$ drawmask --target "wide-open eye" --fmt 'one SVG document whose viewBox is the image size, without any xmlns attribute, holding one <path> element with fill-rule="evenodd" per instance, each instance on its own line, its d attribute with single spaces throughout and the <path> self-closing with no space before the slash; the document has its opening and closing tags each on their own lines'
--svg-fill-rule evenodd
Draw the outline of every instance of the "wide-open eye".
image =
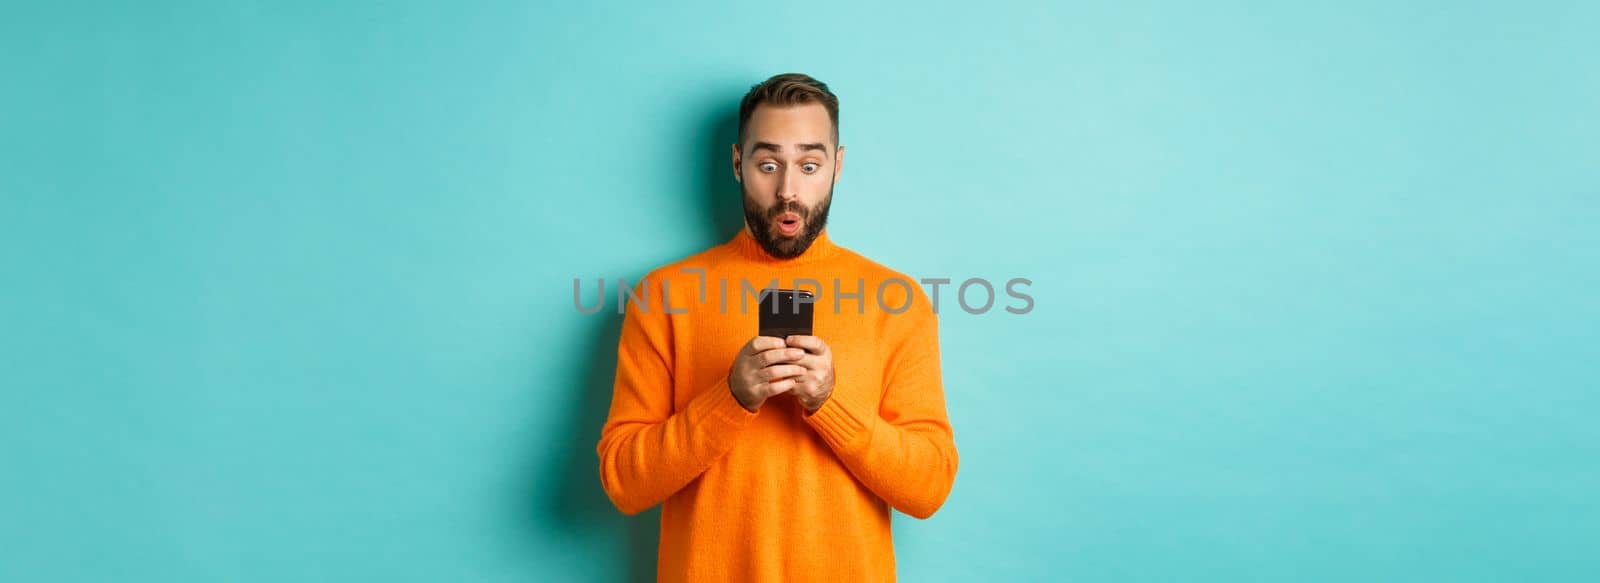
<svg viewBox="0 0 1600 583">
<path fill-rule="evenodd" d="M 764 162 L 758 165 L 758 167 L 761 171 L 766 172 L 772 172 L 776 171 L 777 167 L 776 163 L 770 162 Z"/>
<path fill-rule="evenodd" d="M 803 172 L 810 173 L 815 172 L 815 171 L 820 168 L 819 164 L 815 163 L 806 163 L 802 165 Z"/>
</svg>

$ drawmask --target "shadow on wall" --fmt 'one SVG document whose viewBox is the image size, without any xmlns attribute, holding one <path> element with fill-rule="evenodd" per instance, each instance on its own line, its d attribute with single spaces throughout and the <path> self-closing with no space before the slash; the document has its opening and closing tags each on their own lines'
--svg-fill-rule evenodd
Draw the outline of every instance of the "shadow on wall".
<svg viewBox="0 0 1600 583">
<path fill-rule="evenodd" d="M 576 391 L 569 420 L 544 443 L 563 448 L 557 467 L 545 469 L 534 478 L 559 476 L 559 484 L 537 483 L 529 485 L 539 503 L 538 515 L 553 519 L 538 526 L 552 525 L 562 533 L 586 533 L 599 529 L 609 540 L 611 549 L 598 552 L 601 557 L 609 554 L 626 563 L 626 581 L 655 581 L 660 507 L 626 518 L 610 503 L 599 481 L 599 463 L 596 448 L 610 405 L 622 315 L 616 313 L 615 278 L 621 276 L 634 283 L 654 265 L 631 271 L 597 271 L 591 276 L 608 276 L 606 308 L 597 314 L 580 316 L 583 330 L 588 331 L 589 360 L 573 363 L 571 390 Z M 683 187 L 684 201 L 692 206 L 689 213 L 703 215 L 706 221 L 686 227 L 699 231 L 694 247 L 674 254 L 641 248 L 639 255 L 652 260 L 675 260 L 728 240 L 744 225 L 740 190 L 732 175 L 730 146 L 737 137 L 738 97 L 710 100 L 689 119 L 684 146 L 685 167 L 697 169 Z M 583 288 L 587 292 L 594 289 L 590 283 Z"/>
</svg>

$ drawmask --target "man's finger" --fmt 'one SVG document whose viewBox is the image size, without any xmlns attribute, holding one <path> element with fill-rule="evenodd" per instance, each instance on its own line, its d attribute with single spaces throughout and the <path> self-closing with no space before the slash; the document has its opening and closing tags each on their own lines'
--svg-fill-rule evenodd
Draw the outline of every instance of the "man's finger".
<svg viewBox="0 0 1600 583">
<path fill-rule="evenodd" d="M 805 356 L 805 351 L 792 348 L 780 348 L 765 351 L 757 355 L 757 359 L 763 367 L 775 364 L 795 361 Z"/>
<path fill-rule="evenodd" d="M 772 381 L 803 375 L 807 372 L 807 368 L 797 365 L 777 365 L 764 368 L 762 371 L 765 375 L 765 380 Z"/>
<path fill-rule="evenodd" d="M 746 344 L 743 353 L 753 355 L 765 351 L 784 347 L 785 343 L 783 339 L 775 337 L 765 336 L 756 336 Z"/>
<path fill-rule="evenodd" d="M 826 352 L 827 348 L 826 344 L 819 338 L 815 336 L 803 335 L 787 336 L 785 340 L 787 346 L 805 349 L 809 352 L 816 354 L 821 354 Z"/>
<path fill-rule="evenodd" d="M 824 369 L 830 364 L 830 360 L 827 356 L 815 354 L 807 353 L 802 357 L 793 363 L 801 366 L 810 371 L 816 371 Z"/>
<path fill-rule="evenodd" d="M 765 383 L 766 389 L 766 393 L 768 397 L 792 390 L 796 382 L 792 379 L 784 379 Z"/>
</svg>

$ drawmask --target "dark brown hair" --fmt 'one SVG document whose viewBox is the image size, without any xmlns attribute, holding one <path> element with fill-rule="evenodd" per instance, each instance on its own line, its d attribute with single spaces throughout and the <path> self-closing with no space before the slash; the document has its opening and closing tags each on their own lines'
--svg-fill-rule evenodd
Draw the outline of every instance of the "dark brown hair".
<svg viewBox="0 0 1600 583">
<path fill-rule="evenodd" d="M 744 144 L 747 124 L 757 106 L 763 104 L 783 107 L 811 103 L 821 103 L 828 113 L 833 125 L 833 139 L 836 146 L 838 142 L 838 99 L 825 84 L 807 75 L 799 73 L 786 73 L 775 75 L 760 83 L 753 86 L 741 101 L 738 131 L 739 144 Z"/>
</svg>

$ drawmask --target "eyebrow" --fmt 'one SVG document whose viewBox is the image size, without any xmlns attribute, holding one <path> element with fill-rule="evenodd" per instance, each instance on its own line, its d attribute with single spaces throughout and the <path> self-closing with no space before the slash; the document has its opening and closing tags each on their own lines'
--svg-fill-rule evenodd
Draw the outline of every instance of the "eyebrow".
<svg viewBox="0 0 1600 583">
<path fill-rule="evenodd" d="M 776 153 L 781 153 L 782 149 L 780 145 L 774 143 L 757 141 L 751 146 L 751 152 L 764 149 Z M 827 154 L 827 147 L 822 143 L 806 143 L 804 144 L 798 144 L 797 148 L 802 151 L 816 150 Z"/>
</svg>

